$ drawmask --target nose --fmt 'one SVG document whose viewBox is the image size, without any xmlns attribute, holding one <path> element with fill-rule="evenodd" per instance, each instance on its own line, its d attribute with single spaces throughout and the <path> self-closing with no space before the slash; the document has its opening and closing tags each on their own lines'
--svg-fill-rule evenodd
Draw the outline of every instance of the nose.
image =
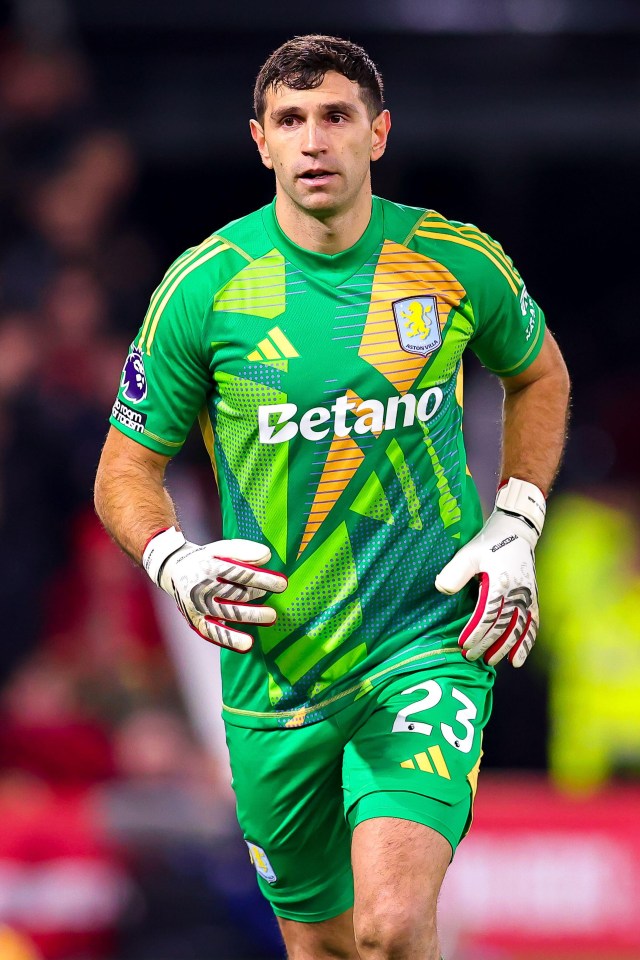
<svg viewBox="0 0 640 960">
<path fill-rule="evenodd" d="M 305 155 L 316 156 L 321 153 L 326 149 L 326 142 L 320 127 L 315 121 L 311 120 L 305 125 L 305 129 L 302 146 L 302 151 Z"/>
</svg>

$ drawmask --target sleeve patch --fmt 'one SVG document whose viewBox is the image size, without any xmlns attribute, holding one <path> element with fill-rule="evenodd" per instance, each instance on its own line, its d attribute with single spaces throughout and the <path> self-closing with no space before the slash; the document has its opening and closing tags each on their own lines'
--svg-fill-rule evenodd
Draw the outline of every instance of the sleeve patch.
<svg viewBox="0 0 640 960">
<path fill-rule="evenodd" d="M 144 434 L 147 420 L 147 414 L 143 413 L 128 406 L 118 399 L 116 399 L 112 409 L 112 418 L 130 430 Z"/>
</svg>

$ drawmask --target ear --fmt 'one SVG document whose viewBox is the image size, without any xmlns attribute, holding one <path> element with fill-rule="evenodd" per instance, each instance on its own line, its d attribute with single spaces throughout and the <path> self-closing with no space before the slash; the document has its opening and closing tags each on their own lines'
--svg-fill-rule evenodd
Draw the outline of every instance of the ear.
<svg viewBox="0 0 640 960">
<path fill-rule="evenodd" d="M 251 118 L 250 125 L 251 135 L 257 146 L 262 162 L 268 169 L 273 170 L 273 164 L 269 152 L 263 128 L 257 120 Z"/>
<path fill-rule="evenodd" d="M 372 121 L 372 140 L 371 157 L 372 161 L 377 160 L 384 154 L 391 125 L 391 120 L 389 111 L 385 109 Z"/>
</svg>

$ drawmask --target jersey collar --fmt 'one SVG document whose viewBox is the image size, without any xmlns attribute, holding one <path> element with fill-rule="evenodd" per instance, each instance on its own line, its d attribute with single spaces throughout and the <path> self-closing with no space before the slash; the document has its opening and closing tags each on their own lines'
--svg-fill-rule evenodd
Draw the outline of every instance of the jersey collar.
<svg viewBox="0 0 640 960">
<path fill-rule="evenodd" d="M 356 243 L 345 250 L 333 255 L 314 252 L 299 246 L 287 237 L 278 223 L 275 211 L 275 200 L 262 211 L 264 226 L 275 247 L 291 262 L 307 275 L 332 286 L 339 286 L 356 273 L 361 266 L 367 262 L 378 248 L 383 239 L 383 213 L 381 201 L 375 195 L 372 199 L 372 214 L 366 230 Z"/>
</svg>

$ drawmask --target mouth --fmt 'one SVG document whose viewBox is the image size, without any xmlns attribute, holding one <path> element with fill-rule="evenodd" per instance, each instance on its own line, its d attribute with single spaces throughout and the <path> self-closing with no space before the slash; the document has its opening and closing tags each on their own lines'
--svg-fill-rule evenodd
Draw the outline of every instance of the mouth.
<svg viewBox="0 0 640 960">
<path fill-rule="evenodd" d="M 337 174 L 331 171 L 320 169 L 312 169 L 298 175 L 298 180 L 299 180 L 308 186 L 322 186 L 328 184 Z"/>
</svg>

